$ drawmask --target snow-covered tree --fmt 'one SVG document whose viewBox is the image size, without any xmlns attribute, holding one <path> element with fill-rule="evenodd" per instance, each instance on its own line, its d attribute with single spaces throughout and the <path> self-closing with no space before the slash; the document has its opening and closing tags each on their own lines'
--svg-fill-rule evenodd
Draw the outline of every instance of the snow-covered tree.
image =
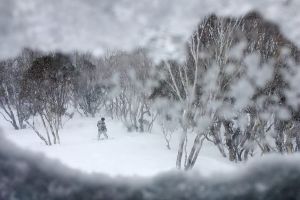
<svg viewBox="0 0 300 200">
<path fill-rule="evenodd" d="M 24 74 L 22 86 L 22 97 L 27 104 L 29 104 L 32 114 L 32 119 L 25 120 L 26 122 L 48 146 L 52 144 L 50 133 L 52 135 L 53 143 L 55 144 L 60 143 L 59 130 L 62 126 L 62 117 L 66 114 L 68 103 L 70 100 L 70 96 L 72 88 L 72 83 L 74 68 L 68 56 L 57 53 L 55 54 L 51 54 L 37 58 L 33 61 L 31 66 Z M 47 139 L 42 135 L 35 125 L 35 117 L 39 118 L 47 134 Z"/>
<path fill-rule="evenodd" d="M 27 105 L 20 96 L 21 90 L 21 82 L 24 72 L 28 69 L 31 64 L 32 60 L 37 56 L 37 52 L 34 52 L 28 49 L 24 49 L 17 57 L 2 61 L 0 64 L 0 115 L 13 126 L 16 130 L 25 128 L 25 120 L 29 118 L 30 113 Z"/>
<path fill-rule="evenodd" d="M 105 107 L 105 103 L 107 96 L 107 88 L 104 83 L 101 77 L 100 71 L 98 65 L 93 64 L 93 58 L 91 54 L 81 54 L 77 52 L 73 55 L 74 59 L 73 63 L 76 70 L 76 77 L 74 80 L 74 98 L 75 106 L 77 106 L 80 111 L 84 113 L 84 115 L 89 116 L 95 117 L 96 114 L 100 112 L 101 108 Z"/>
<path fill-rule="evenodd" d="M 106 59 L 107 70 L 111 72 L 108 80 L 111 89 L 106 107 L 107 112 L 114 118 L 120 119 L 122 121 L 129 131 L 137 131 L 142 132 L 151 130 L 152 124 L 155 118 L 155 114 L 151 111 L 149 98 L 154 81 L 153 82 L 152 63 L 143 49 L 139 49 L 131 53 L 121 52 L 113 53 L 109 56 Z"/>
<path fill-rule="evenodd" d="M 222 156 L 227 157 L 232 161 L 246 160 L 257 151 L 257 146 L 263 154 L 277 149 L 269 142 L 271 137 L 275 138 L 277 146 L 288 145 L 284 148 L 289 152 L 296 150 L 295 143 L 299 140 L 297 134 L 291 133 L 295 123 L 295 117 L 291 118 L 290 114 L 297 116 L 297 109 L 293 109 L 285 103 L 286 96 L 285 91 L 290 87 L 288 82 L 283 79 L 286 70 L 290 71 L 295 64 L 290 64 L 289 59 L 296 61 L 299 56 L 299 52 L 293 43 L 284 38 L 275 25 L 264 20 L 258 13 L 252 12 L 240 18 L 227 18 L 211 15 L 202 21 L 192 36 L 187 46 L 187 58 L 185 63 L 179 64 L 173 61 L 165 61 L 162 65 L 167 77 L 162 81 L 159 93 L 171 100 L 176 99 L 181 108 L 176 114 L 182 128 L 176 164 L 177 168 L 191 169 L 196 161 L 204 140 L 214 143 L 219 150 Z M 272 128 L 277 121 L 288 125 L 280 129 Z M 193 138 L 194 142 L 189 151 L 187 148 L 187 141 Z M 286 116 L 277 117 L 278 113 L 287 113 Z M 288 48 L 288 57 L 285 55 Z"/>
</svg>

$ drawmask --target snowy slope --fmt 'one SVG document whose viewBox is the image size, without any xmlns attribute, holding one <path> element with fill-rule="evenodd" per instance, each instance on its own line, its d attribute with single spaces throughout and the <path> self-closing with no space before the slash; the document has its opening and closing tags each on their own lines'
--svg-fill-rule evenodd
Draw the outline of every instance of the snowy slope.
<svg viewBox="0 0 300 200">
<path fill-rule="evenodd" d="M 97 135 L 96 118 L 85 118 L 77 116 L 68 121 L 61 133 L 61 145 L 48 146 L 44 145 L 31 129 L 27 129 L 18 131 L 13 130 L 5 121 L 0 120 L 0 125 L 4 130 L 6 137 L 18 146 L 27 149 L 37 152 L 41 152 L 50 158 L 57 159 L 64 164 L 72 168 L 80 170 L 84 172 L 92 173 L 96 172 L 103 173 L 113 176 L 121 175 L 124 176 L 128 175 L 151 176 L 158 173 L 174 169 L 176 157 L 177 139 L 178 134 L 175 134 L 171 143 L 172 150 L 167 150 L 163 137 L 158 128 L 151 133 L 128 133 L 121 123 L 110 120 L 107 121 L 109 140 L 105 140 L 97 141 L 96 137 Z M 221 156 L 217 149 L 212 145 L 208 144 L 204 144 L 195 168 L 200 171 L 202 175 L 208 175 L 223 172 L 232 171 L 238 167 Z"/>
</svg>

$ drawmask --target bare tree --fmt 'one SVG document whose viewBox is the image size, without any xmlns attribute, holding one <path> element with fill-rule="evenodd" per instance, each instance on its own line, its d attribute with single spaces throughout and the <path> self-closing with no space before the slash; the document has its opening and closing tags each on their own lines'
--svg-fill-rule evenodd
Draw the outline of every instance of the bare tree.
<svg viewBox="0 0 300 200">
<path fill-rule="evenodd" d="M 85 114 L 83 115 L 95 117 L 95 114 L 99 112 L 105 105 L 108 89 L 105 84 L 103 80 L 101 80 L 101 69 L 99 65 L 93 64 L 93 58 L 91 54 L 82 54 L 76 53 L 73 55 L 74 59 L 74 65 L 76 69 L 77 75 L 74 81 L 74 96 L 75 106 L 79 105 L 78 106 L 80 110 Z"/>
<path fill-rule="evenodd" d="M 212 15 L 204 19 L 192 36 L 187 46 L 187 61 L 181 65 L 171 61 L 166 61 L 162 65 L 167 73 L 167 77 L 160 86 L 166 89 L 160 89 L 162 94 L 169 90 L 167 97 L 178 101 L 182 109 L 177 114 L 182 128 L 182 132 L 179 144 L 176 164 L 177 168 L 191 169 L 194 165 L 204 140 L 214 143 L 219 150 L 222 156 L 227 157 L 233 161 L 247 160 L 249 156 L 253 155 L 257 145 L 263 154 L 275 150 L 267 140 L 272 135 L 273 117 L 275 113 L 282 109 L 292 110 L 282 100 L 285 96 L 283 91 L 287 89 L 288 82 L 283 81 L 281 72 L 287 69 L 287 59 L 281 56 L 281 52 L 284 47 L 288 47 L 291 51 L 291 55 L 294 59 L 300 58 L 296 47 L 282 36 L 276 26 L 263 20 L 257 13 L 250 13 L 240 18 L 223 18 Z M 277 136 L 278 146 L 285 144 L 289 152 L 293 149 L 297 136 L 287 129 Z M 186 143 L 190 139 L 189 135 L 194 135 L 194 142 L 189 152 Z M 225 129 L 224 136 L 221 132 L 222 125 Z M 193 133 L 188 134 L 189 130 Z M 277 59 L 275 63 L 273 58 Z"/>
<path fill-rule="evenodd" d="M 180 119 L 182 126 L 182 135 L 180 139 L 176 164 L 177 168 L 181 168 L 184 149 L 186 145 L 188 129 L 197 126 L 197 121 L 202 118 L 209 118 L 212 124 L 203 129 L 196 129 L 197 132 L 195 138 L 194 143 L 189 154 L 185 156 L 185 169 L 190 169 L 194 165 L 201 148 L 202 144 L 208 133 L 214 137 L 214 141 L 218 146 L 221 152 L 225 155 L 223 147 L 220 141 L 217 128 L 220 128 L 220 121 L 217 115 L 217 109 L 212 105 L 222 98 L 224 91 L 223 87 L 225 87 L 224 83 L 223 72 L 218 66 L 222 66 L 227 63 L 226 56 L 227 51 L 231 48 L 233 38 L 229 38 L 232 31 L 238 26 L 239 21 L 234 21 L 233 24 L 228 25 L 228 22 L 219 21 L 219 25 L 215 23 L 218 22 L 215 16 L 210 16 L 201 23 L 192 37 L 188 45 L 188 58 L 186 64 L 180 65 L 172 65 L 168 62 L 164 62 L 170 78 L 168 82 L 172 92 L 179 101 L 182 106 L 182 113 Z M 210 77 L 209 72 L 217 78 L 214 80 L 207 80 L 214 83 L 214 87 L 210 87 L 204 80 L 205 75 Z M 204 86 L 201 89 L 200 85 Z M 213 130 L 210 133 L 209 129 Z"/>
<path fill-rule="evenodd" d="M 20 55 L 15 58 L 9 59 L 0 63 L 0 113 L 3 118 L 7 121 L 11 123 L 16 130 L 25 128 L 24 120 L 28 119 L 30 114 L 28 108 L 26 104 L 20 96 L 21 90 L 21 82 L 24 71 L 28 69 L 32 61 L 37 55 L 37 53 L 27 49 L 24 49 Z"/>
<path fill-rule="evenodd" d="M 120 119 L 122 121 L 129 131 L 140 131 L 138 132 L 150 131 L 156 115 L 151 110 L 149 96 L 151 92 L 153 75 L 151 74 L 152 64 L 145 51 L 140 49 L 130 53 L 122 52 L 116 52 L 107 57 L 106 60 L 107 69 L 112 71 L 110 77 L 111 89 L 106 106 L 106 111 L 114 118 Z"/>
<path fill-rule="evenodd" d="M 52 136 L 54 144 L 60 143 L 59 130 L 62 125 L 62 118 L 67 110 L 68 103 L 70 100 L 70 94 L 72 85 L 72 81 L 74 69 L 68 57 L 61 54 L 52 54 L 40 57 L 34 60 L 30 68 L 28 69 L 23 78 L 23 83 L 22 98 L 29 104 L 33 114 L 31 121 L 27 120 L 26 122 L 48 146 L 52 144 L 50 137 L 50 133 Z M 44 139 L 35 124 L 34 117 L 39 117 L 40 120 L 47 134 L 47 140 Z"/>
</svg>

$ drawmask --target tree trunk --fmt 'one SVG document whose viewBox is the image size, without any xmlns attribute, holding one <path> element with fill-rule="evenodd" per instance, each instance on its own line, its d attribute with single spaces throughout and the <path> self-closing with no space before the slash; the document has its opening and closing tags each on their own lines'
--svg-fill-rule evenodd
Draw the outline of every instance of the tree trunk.
<svg viewBox="0 0 300 200">
<path fill-rule="evenodd" d="M 58 132 L 58 130 L 56 130 L 55 133 L 57 139 L 57 143 L 60 144 L 60 138 Z"/>
<path fill-rule="evenodd" d="M 17 124 L 14 116 L 12 116 L 11 119 L 11 123 L 13 127 L 17 130 L 19 130 L 20 129 Z"/>
<path fill-rule="evenodd" d="M 186 142 L 187 133 L 187 129 L 185 128 L 183 128 L 183 131 L 180 139 L 178 151 L 176 162 L 176 167 L 179 169 L 181 169 L 182 158 L 184 149 L 184 146 Z"/>
<path fill-rule="evenodd" d="M 198 134 L 195 139 L 194 142 L 193 146 L 191 150 L 185 167 L 185 170 L 189 170 L 192 169 L 197 159 L 199 153 L 201 149 L 204 139 L 203 135 L 202 134 Z M 202 140 L 201 138 L 202 136 Z"/>
<path fill-rule="evenodd" d="M 43 142 L 47 145 L 49 145 L 46 139 L 39 133 L 35 127 L 28 122 L 26 120 L 26 122 L 34 131 L 42 141 L 45 141 Z"/>
<path fill-rule="evenodd" d="M 296 151 L 300 152 L 300 133 L 299 132 L 297 132 L 297 135 L 296 135 Z M 298 130 L 297 130 L 298 131 Z"/>
<path fill-rule="evenodd" d="M 43 125 L 46 131 L 47 136 L 48 140 L 48 143 L 50 146 L 51 144 L 52 146 L 51 141 L 50 137 L 49 132 L 44 119 L 42 115 L 40 113 L 40 116 L 42 120 Z"/>
</svg>

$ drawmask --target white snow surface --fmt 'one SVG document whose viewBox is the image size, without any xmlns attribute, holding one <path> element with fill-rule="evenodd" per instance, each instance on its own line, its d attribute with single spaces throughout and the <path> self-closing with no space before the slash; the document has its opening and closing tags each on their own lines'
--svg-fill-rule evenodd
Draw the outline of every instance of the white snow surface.
<svg viewBox="0 0 300 200">
<path fill-rule="evenodd" d="M 12 128 L 4 120 L 0 119 L 0 127 L 4 130 L 5 136 L 19 147 L 35 152 L 40 152 L 49 158 L 56 159 L 68 167 L 89 173 L 102 173 L 112 176 L 140 176 L 149 177 L 171 170 L 175 170 L 175 165 L 178 141 L 179 134 L 175 133 L 171 142 L 171 150 L 167 150 L 163 136 L 157 126 L 152 133 L 145 133 L 127 132 L 121 123 L 113 120 L 107 120 L 108 134 L 110 139 L 97 141 L 97 118 L 89 118 L 77 116 L 68 121 L 60 133 L 61 141 L 61 145 L 46 146 L 30 128 L 16 131 Z M 204 143 L 203 147 L 196 163 L 195 170 L 200 172 L 204 176 L 232 171 L 238 168 L 239 166 L 229 161 L 221 156 L 216 147 L 209 143 Z"/>
</svg>

